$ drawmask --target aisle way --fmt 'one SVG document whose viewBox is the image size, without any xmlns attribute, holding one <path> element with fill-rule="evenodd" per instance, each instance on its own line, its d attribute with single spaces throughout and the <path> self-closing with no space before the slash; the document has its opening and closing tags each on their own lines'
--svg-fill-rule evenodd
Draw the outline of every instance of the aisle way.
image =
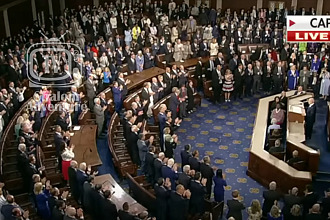
<svg viewBox="0 0 330 220">
<path fill-rule="evenodd" d="M 181 163 L 180 152 L 184 145 L 191 144 L 193 150 L 197 149 L 200 153 L 200 160 L 205 155 L 209 155 L 211 159 L 211 164 L 222 169 L 226 175 L 226 180 L 228 185 L 225 194 L 225 200 L 230 199 L 232 190 L 238 189 L 244 199 L 245 206 L 249 206 L 253 198 L 262 202 L 262 193 L 264 188 L 254 180 L 246 175 L 251 139 L 257 107 L 258 98 L 248 98 L 237 102 L 233 101 L 229 103 L 223 103 L 220 105 L 216 105 L 206 100 L 202 100 L 202 106 L 194 113 L 185 118 L 177 132 L 180 142 L 179 146 L 175 151 L 175 160 Z"/>
</svg>

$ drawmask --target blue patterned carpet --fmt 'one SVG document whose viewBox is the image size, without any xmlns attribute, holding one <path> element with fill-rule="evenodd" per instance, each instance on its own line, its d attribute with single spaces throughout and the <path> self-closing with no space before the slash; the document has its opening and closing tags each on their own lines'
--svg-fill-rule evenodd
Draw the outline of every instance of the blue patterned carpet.
<svg viewBox="0 0 330 220">
<path fill-rule="evenodd" d="M 184 145 L 191 144 L 193 150 L 197 149 L 200 153 L 200 160 L 205 155 L 209 155 L 211 159 L 211 164 L 219 168 L 223 169 L 226 175 L 226 180 L 228 185 L 226 190 L 225 199 L 231 199 L 231 190 L 236 189 L 240 191 L 246 206 L 250 205 L 252 199 L 259 199 L 262 203 L 262 193 L 265 188 L 246 175 L 251 137 L 253 130 L 257 107 L 258 98 L 251 98 L 238 102 L 223 103 L 220 105 L 215 105 L 208 101 L 203 99 L 201 107 L 194 113 L 185 118 L 177 132 L 180 142 L 179 146 L 175 151 L 175 158 L 177 162 L 181 162 L 180 152 Z"/>
</svg>

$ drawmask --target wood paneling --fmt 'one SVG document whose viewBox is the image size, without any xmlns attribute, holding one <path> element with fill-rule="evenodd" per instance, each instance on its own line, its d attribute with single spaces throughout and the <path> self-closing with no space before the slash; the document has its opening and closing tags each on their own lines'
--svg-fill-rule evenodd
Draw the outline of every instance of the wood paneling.
<svg viewBox="0 0 330 220">
<path fill-rule="evenodd" d="M 297 7 L 299 9 L 303 7 L 307 10 L 305 11 L 309 11 L 310 8 L 312 8 L 316 9 L 317 5 L 317 0 L 298 0 Z"/>
<path fill-rule="evenodd" d="M 327 0 L 323 0 L 323 12 L 324 14 L 328 12 L 330 12 L 330 5 L 328 1 Z"/>
<path fill-rule="evenodd" d="M 252 8 L 252 6 L 256 6 L 257 4 L 257 0 L 247 0 L 239 1 L 227 0 L 223 0 L 222 7 L 222 9 L 227 10 L 225 9 L 230 8 L 232 12 L 236 10 L 237 12 L 242 9 L 243 9 L 247 10 Z"/>
<path fill-rule="evenodd" d="M 33 24 L 32 9 L 31 5 L 31 1 L 27 1 L 8 9 L 8 17 L 10 25 L 11 34 L 12 36 L 18 34 L 22 28 L 27 27 L 25 26 L 30 26 Z"/>
<path fill-rule="evenodd" d="M 0 12 L 0 38 L 2 38 L 6 37 L 5 28 L 3 14 L 3 12 Z"/>
</svg>

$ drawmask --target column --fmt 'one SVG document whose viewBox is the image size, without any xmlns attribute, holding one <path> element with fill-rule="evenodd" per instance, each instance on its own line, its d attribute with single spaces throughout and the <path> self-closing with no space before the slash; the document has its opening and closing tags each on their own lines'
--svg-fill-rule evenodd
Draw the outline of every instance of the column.
<svg viewBox="0 0 330 220">
<path fill-rule="evenodd" d="M 216 5 L 216 9 L 217 9 L 221 8 L 222 10 L 222 0 L 217 0 Z"/>
<path fill-rule="evenodd" d="M 5 9 L 4 11 L 3 9 L 4 23 L 5 27 L 6 37 L 10 37 L 11 33 L 10 35 L 10 29 L 8 15 L 7 9 Z"/>
<path fill-rule="evenodd" d="M 93 5 L 97 7 L 99 7 L 99 0 L 93 0 Z"/>
<path fill-rule="evenodd" d="M 60 9 L 62 15 L 65 9 L 65 0 L 59 0 L 60 2 Z"/>
<path fill-rule="evenodd" d="M 32 10 L 33 21 L 37 20 L 37 16 L 36 7 L 35 0 L 31 0 L 31 4 Z"/>
<path fill-rule="evenodd" d="M 263 0 L 257 0 L 257 9 L 259 9 L 263 7 Z"/>
<path fill-rule="evenodd" d="M 296 8 L 297 10 L 297 0 L 292 0 L 292 7 Z"/>
<path fill-rule="evenodd" d="M 50 17 L 53 18 L 54 13 L 53 15 L 53 9 L 52 0 L 48 0 L 49 12 Z"/>
<path fill-rule="evenodd" d="M 324 0 L 318 0 L 317 3 L 316 13 L 317 15 L 321 15 L 322 14 L 323 8 Z"/>
</svg>

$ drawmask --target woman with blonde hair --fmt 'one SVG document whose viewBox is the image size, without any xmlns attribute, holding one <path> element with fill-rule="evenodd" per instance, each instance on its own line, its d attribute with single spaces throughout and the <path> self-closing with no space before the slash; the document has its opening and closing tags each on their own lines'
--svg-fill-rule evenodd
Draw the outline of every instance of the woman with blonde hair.
<svg viewBox="0 0 330 220">
<path fill-rule="evenodd" d="M 283 216 L 280 209 L 277 205 L 273 205 L 270 211 L 267 216 L 267 220 L 283 220 Z"/>
<path fill-rule="evenodd" d="M 210 44 L 210 56 L 217 56 L 219 47 L 218 43 L 216 38 L 213 38 L 211 43 Z"/>
<path fill-rule="evenodd" d="M 49 219 L 51 218 L 51 214 L 48 202 L 48 199 L 50 195 L 49 191 L 51 187 L 50 182 L 48 179 L 46 182 L 46 187 L 44 190 L 42 182 L 39 182 L 35 183 L 34 188 L 34 193 L 36 204 L 37 212 L 42 218 L 43 219 Z"/>
<path fill-rule="evenodd" d="M 259 200 L 255 199 L 253 200 L 252 201 L 251 206 L 247 208 L 248 216 L 249 214 L 248 220 L 260 220 L 262 216 L 262 211 L 261 206 Z"/>
<path fill-rule="evenodd" d="M 111 78 L 111 72 L 109 68 L 110 67 L 105 67 L 105 68 L 102 75 L 103 83 L 103 88 L 104 86 L 103 90 L 104 89 L 106 88 L 110 85 L 111 81 L 112 76 Z"/>
<path fill-rule="evenodd" d="M 290 213 L 288 217 L 288 219 L 293 220 L 298 220 L 302 219 L 302 217 L 301 206 L 297 204 L 293 205 L 290 211 Z"/>
<path fill-rule="evenodd" d="M 233 75 L 231 71 L 232 70 L 227 69 L 225 75 L 225 80 L 223 86 L 223 91 L 225 95 L 225 102 L 230 102 L 230 94 L 234 89 Z"/>
</svg>

